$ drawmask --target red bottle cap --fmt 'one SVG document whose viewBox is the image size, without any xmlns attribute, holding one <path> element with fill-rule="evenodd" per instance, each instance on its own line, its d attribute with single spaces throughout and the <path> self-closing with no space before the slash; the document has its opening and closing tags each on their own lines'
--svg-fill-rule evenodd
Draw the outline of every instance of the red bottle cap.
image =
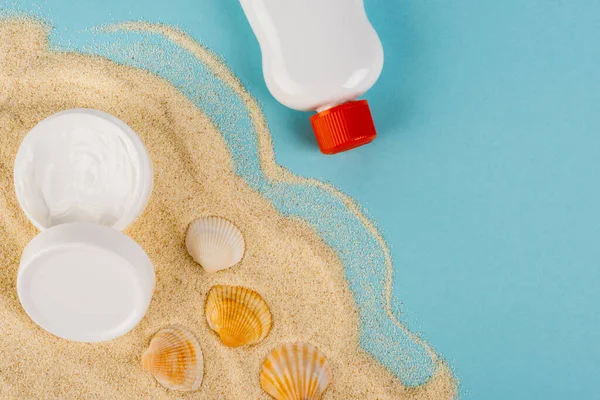
<svg viewBox="0 0 600 400">
<path fill-rule="evenodd" d="M 311 121 L 316 138 L 322 153 L 327 154 L 334 154 L 349 150 L 363 145 L 369 143 L 375 139 L 376 135 L 376 130 L 367 100 L 358 100 L 345 103 L 319 113 L 311 117 Z"/>
</svg>

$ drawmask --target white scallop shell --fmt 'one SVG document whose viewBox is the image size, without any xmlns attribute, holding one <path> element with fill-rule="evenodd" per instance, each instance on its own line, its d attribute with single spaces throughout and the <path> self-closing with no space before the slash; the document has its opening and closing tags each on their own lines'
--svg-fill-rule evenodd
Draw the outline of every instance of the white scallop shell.
<svg viewBox="0 0 600 400">
<path fill-rule="evenodd" d="M 190 226 L 187 234 L 186 245 L 189 253 L 195 261 L 201 265 L 207 272 L 212 273 L 229 268 L 240 262 L 243 257 L 245 250 L 245 244 L 243 236 L 239 229 L 231 222 L 223 218 L 214 216 L 197 219 Z"/>
<path fill-rule="evenodd" d="M 294 343 L 292 344 L 285 344 L 273 350 L 263 364 L 260 379 L 261 387 L 276 400 L 320 400 L 332 380 L 332 373 L 324 354 L 315 347 L 307 343 Z"/>
</svg>

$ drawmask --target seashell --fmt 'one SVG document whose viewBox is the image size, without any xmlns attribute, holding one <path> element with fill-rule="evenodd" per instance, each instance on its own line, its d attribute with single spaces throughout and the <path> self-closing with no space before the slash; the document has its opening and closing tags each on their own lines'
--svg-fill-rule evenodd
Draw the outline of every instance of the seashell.
<svg viewBox="0 0 600 400">
<path fill-rule="evenodd" d="M 255 344 L 267 336 L 272 324 L 272 316 L 267 304 L 257 292 L 241 287 L 219 285 L 211 288 L 208 295 L 205 308 L 208 325 L 219 334 L 222 342 L 229 347 L 236 347 Z"/>
<path fill-rule="evenodd" d="M 204 268 L 207 272 L 212 273 L 231 267 L 241 261 L 245 251 L 245 244 L 243 236 L 238 228 L 231 222 L 223 218 L 212 216 L 198 219 L 191 223 L 187 233 L 186 242 L 187 249 L 192 258 Z"/>
<path fill-rule="evenodd" d="M 204 368 L 203 354 L 198 340 L 191 332 L 184 328 L 177 326 L 168 326 L 158 331 L 151 340 L 149 347 L 142 356 L 142 364 L 144 369 L 152 374 L 162 386 L 170 390 L 191 391 L 199 389 L 202 383 Z"/>
<path fill-rule="evenodd" d="M 295 343 L 293 344 L 285 344 L 271 352 L 263 364 L 260 379 L 261 386 L 269 395 L 278 400 L 319 400 L 332 380 L 332 373 L 324 354 L 315 347 L 306 343 Z"/>
</svg>

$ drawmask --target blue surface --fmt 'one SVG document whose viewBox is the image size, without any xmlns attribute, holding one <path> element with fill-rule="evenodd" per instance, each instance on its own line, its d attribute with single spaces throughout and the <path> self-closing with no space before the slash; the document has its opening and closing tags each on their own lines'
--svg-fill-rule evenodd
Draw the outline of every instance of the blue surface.
<svg viewBox="0 0 600 400">
<path fill-rule="evenodd" d="M 333 158 L 319 155 L 312 139 L 307 114 L 293 112 L 276 103 L 268 93 L 261 76 L 259 49 L 236 1 L 206 0 L 143 1 L 139 0 L 58 1 L 1 3 L 53 19 L 58 33 L 69 37 L 93 25 L 137 19 L 176 24 L 220 54 L 262 105 L 272 130 L 278 162 L 300 175 L 328 180 L 366 206 L 391 244 L 396 265 L 396 295 L 407 320 L 451 362 L 461 380 L 464 399 L 598 399 L 594 384 L 600 374 L 600 293 L 600 184 L 600 21 L 600 3 L 593 1 L 509 1 L 495 2 L 431 0 L 425 1 L 366 0 L 370 18 L 381 36 L 386 52 L 386 65 L 380 81 L 368 95 L 381 137 L 371 145 Z"/>
</svg>

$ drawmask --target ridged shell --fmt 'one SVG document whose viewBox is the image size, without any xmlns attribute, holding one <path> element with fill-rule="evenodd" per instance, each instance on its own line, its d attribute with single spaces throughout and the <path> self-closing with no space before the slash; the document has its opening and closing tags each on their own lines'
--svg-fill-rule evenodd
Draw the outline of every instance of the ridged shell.
<svg viewBox="0 0 600 400">
<path fill-rule="evenodd" d="M 295 343 L 293 344 L 286 344 L 272 351 L 263 364 L 260 379 L 261 386 L 269 395 L 278 400 L 319 400 L 332 380 L 332 373 L 325 356 L 315 347 L 306 343 Z"/>
<path fill-rule="evenodd" d="M 207 321 L 211 329 L 218 333 L 223 343 L 229 347 L 236 347 L 255 344 L 267 336 L 272 324 L 272 316 L 267 304 L 257 292 L 243 287 L 229 286 L 219 286 L 212 287 L 208 295 L 205 308 Z"/>
<path fill-rule="evenodd" d="M 199 389 L 202 383 L 204 368 L 202 351 L 198 340 L 191 332 L 184 328 L 177 326 L 168 326 L 158 331 L 151 340 L 150 345 L 142 357 L 143 368 L 154 375 L 158 382 L 167 389 L 183 391 L 193 391 Z"/>
<path fill-rule="evenodd" d="M 189 253 L 195 261 L 201 265 L 206 271 L 210 273 L 219 271 L 231 267 L 240 262 L 243 257 L 245 250 L 245 244 L 243 236 L 240 231 L 232 222 L 220 217 L 206 217 L 195 220 L 189 227 L 186 239 L 186 245 Z"/>
</svg>

